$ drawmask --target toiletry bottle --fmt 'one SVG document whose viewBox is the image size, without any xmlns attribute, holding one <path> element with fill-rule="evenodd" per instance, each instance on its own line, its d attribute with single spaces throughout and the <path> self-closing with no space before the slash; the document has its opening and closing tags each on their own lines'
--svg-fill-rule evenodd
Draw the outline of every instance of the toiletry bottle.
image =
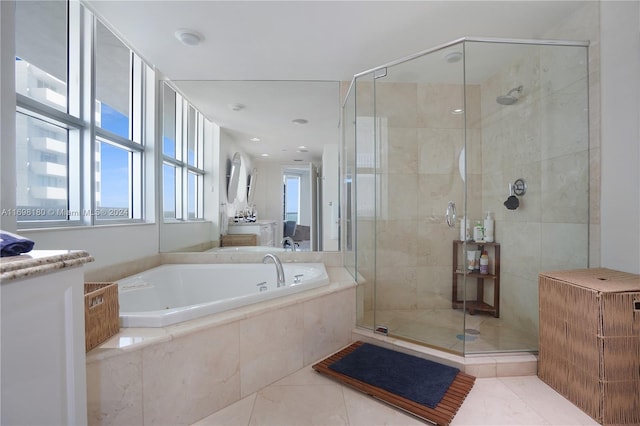
<svg viewBox="0 0 640 426">
<path fill-rule="evenodd" d="M 474 241 L 479 242 L 483 242 L 484 238 L 483 227 L 480 221 L 477 221 L 477 223 L 475 227 L 474 226 L 474 231 L 473 235 Z"/>
<path fill-rule="evenodd" d="M 460 239 L 461 241 L 465 241 L 469 238 L 467 238 L 468 233 L 467 229 L 467 222 L 465 216 L 463 216 L 460 221 Z"/>
<path fill-rule="evenodd" d="M 487 251 L 482 251 L 482 253 L 480 259 L 480 266 L 479 264 L 480 270 L 480 274 L 488 274 L 488 270 L 489 260 Z"/>
<path fill-rule="evenodd" d="M 493 214 L 491 211 L 487 211 L 487 214 L 485 219 L 484 220 L 484 241 L 489 242 L 493 242 L 494 240 L 494 221 Z"/>
</svg>

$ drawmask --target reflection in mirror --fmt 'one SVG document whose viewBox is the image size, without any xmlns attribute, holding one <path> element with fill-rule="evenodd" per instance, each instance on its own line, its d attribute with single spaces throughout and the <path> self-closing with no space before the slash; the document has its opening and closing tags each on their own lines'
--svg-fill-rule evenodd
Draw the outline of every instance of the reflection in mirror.
<svg viewBox="0 0 640 426">
<path fill-rule="evenodd" d="M 206 217 L 211 219 L 211 244 L 217 246 L 217 239 L 223 235 L 245 232 L 260 225 L 269 229 L 264 235 L 258 235 L 258 245 L 264 240 L 280 248 L 284 233 L 284 208 L 282 170 L 286 167 L 314 167 L 317 193 L 311 193 L 311 186 L 306 186 L 301 199 L 308 200 L 303 208 L 312 212 L 309 224 L 308 250 L 339 251 L 339 178 L 338 161 L 340 137 L 340 82 L 334 81 L 172 81 L 178 92 L 209 120 L 213 123 L 213 138 L 218 145 L 213 146 L 213 158 L 220 164 L 214 164 L 212 173 L 214 181 L 212 191 L 205 191 L 205 200 L 210 197 L 209 208 L 219 211 L 205 211 Z M 256 210 L 255 223 L 239 223 L 236 214 Z M 234 169 L 232 158 L 237 153 L 241 160 Z M 237 170 L 237 186 L 233 189 L 235 170 Z M 196 241 L 203 244 L 207 241 Z"/>
<path fill-rule="evenodd" d="M 241 170 L 242 160 L 240 153 L 236 152 L 233 157 L 231 161 L 231 168 L 229 176 L 229 181 L 227 193 L 227 198 L 229 203 L 233 203 L 235 200 L 238 192 L 238 188 Z"/>
<path fill-rule="evenodd" d="M 251 173 L 249 180 L 248 192 L 247 199 L 249 206 L 253 206 L 254 204 L 254 200 L 258 174 L 257 175 L 257 170 L 258 169 L 254 168 Z"/>
</svg>

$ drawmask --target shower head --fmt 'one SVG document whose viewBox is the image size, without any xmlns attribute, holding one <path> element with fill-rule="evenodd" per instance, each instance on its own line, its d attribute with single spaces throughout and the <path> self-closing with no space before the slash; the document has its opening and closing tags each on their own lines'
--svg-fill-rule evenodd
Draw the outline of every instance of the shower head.
<svg viewBox="0 0 640 426">
<path fill-rule="evenodd" d="M 502 105 L 510 105 L 514 104 L 518 101 L 518 97 L 516 96 L 521 93 L 523 89 L 523 85 L 521 85 L 517 87 L 512 89 L 505 95 L 498 96 L 496 99 L 497 103 L 501 104 Z M 517 95 L 513 95 L 511 94 L 517 91 Z"/>
</svg>

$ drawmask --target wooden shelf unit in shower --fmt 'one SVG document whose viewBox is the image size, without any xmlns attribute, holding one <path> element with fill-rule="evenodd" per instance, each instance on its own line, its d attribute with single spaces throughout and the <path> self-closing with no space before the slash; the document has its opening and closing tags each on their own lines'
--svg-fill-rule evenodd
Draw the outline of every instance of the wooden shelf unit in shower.
<svg viewBox="0 0 640 426">
<path fill-rule="evenodd" d="M 478 272 L 469 272 L 466 267 L 466 260 L 464 256 L 463 247 L 464 241 L 458 240 L 454 240 L 452 246 L 453 246 L 452 257 L 453 261 L 452 266 L 452 309 L 466 309 L 472 316 L 477 312 L 486 312 L 499 319 L 500 305 L 500 244 L 493 242 L 480 242 L 466 241 L 467 247 L 474 247 L 478 250 L 487 250 L 490 260 L 488 274 L 481 274 Z M 458 285 L 461 278 L 463 283 L 465 275 L 467 279 L 476 279 L 476 300 L 462 300 L 458 298 Z M 493 294 L 493 305 L 484 301 L 485 285 L 485 281 L 493 282 L 494 291 Z M 457 263 L 461 255 L 463 260 L 461 266 Z"/>
</svg>

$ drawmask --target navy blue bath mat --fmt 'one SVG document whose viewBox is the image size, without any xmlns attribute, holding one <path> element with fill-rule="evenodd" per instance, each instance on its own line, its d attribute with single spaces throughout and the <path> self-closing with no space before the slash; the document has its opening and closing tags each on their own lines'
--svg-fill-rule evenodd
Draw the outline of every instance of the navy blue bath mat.
<svg viewBox="0 0 640 426">
<path fill-rule="evenodd" d="M 442 399 L 459 372 L 456 368 L 366 343 L 363 344 L 344 357 L 330 364 L 328 368 L 337 372 L 356 379 L 431 408 L 435 408 Z"/>
</svg>

